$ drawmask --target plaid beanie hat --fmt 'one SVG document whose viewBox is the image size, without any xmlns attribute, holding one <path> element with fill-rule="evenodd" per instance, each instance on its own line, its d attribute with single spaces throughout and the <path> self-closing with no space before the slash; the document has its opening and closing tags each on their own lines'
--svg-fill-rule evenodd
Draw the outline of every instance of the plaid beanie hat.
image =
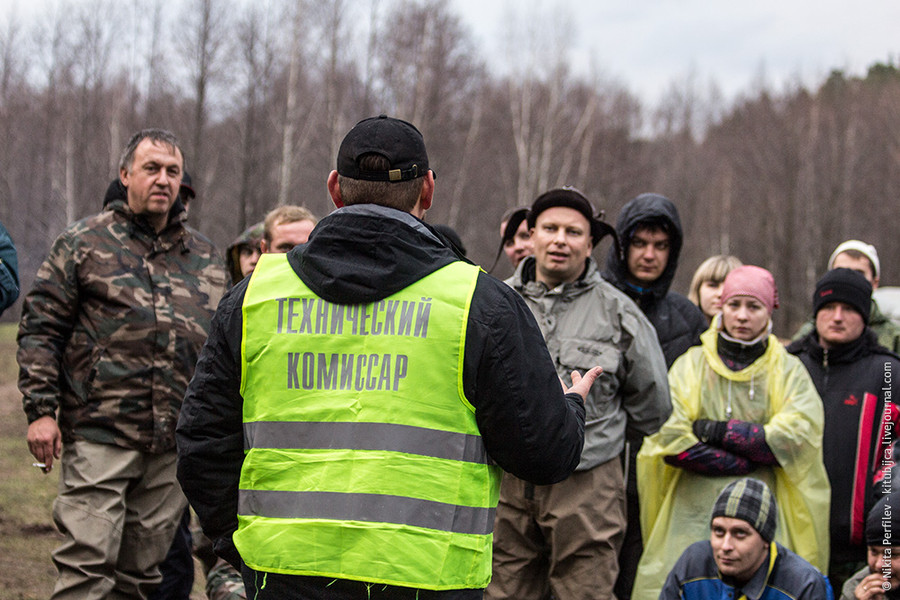
<svg viewBox="0 0 900 600">
<path fill-rule="evenodd" d="M 724 488 L 717 499 L 714 506 L 711 519 L 721 516 L 739 519 L 746 521 L 755 529 L 766 542 L 771 542 L 775 535 L 777 515 L 777 504 L 774 496 L 766 484 L 758 479 L 750 478 L 744 478 L 733 482 Z"/>
<path fill-rule="evenodd" d="M 872 286 L 864 276 L 858 272 L 847 268 L 838 268 L 827 271 L 817 283 L 813 298 L 813 315 L 817 314 L 822 307 L 831 302 L 842 302 L 849 305 L 863 317 L 864 322 L 868 324 L 871 308 Z"/>
</svg>

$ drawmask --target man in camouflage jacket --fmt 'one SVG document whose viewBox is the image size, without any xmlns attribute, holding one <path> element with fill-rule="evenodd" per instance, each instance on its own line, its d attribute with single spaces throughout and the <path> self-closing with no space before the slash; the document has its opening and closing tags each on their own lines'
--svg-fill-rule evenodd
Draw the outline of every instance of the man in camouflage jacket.
<svg viewBox="0 0 900 600">
<path fill-rule="evenodd" d="M 169 547 L 186 503 L 175 477 L 175 427 L 183 397 L 218 302 L 226 287 L 224 264 L 209 241 L 186 226 L 184 210 L 177 198 L 184 161 L 174 136 L 162 130 L 143 130 L 131 138 L 119 166 L 124 196 L 107 202 L 102 212 L 72 225 L 56 239 L 26 298 L 18 338 L 19 385 L 28 422 L 28 447 L 47 473 L 60 458 L 60 484 L 52 515 L 66 541 L 52 554 L 59 573 L 53 599 L 123 597 L 144 599 L 160 579 L 158 567 Z"/>
</svg>

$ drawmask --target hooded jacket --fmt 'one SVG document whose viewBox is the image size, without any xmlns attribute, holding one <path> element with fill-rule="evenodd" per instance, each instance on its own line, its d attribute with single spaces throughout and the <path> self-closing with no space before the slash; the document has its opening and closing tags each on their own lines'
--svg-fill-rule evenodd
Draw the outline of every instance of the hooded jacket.
<svg viewBox="0 0 900 600">
<path fill-rule="evenodd" d="M 877 486 L 887 465 L 892 463 L 891 444 L 895 438 L 898 409 L 891 401 L 892 374 L 900 369 L 900 358 L 879 344 L 873 331 L 867 327 L 863 334 L 852 342 L 826 350 L 819 345 L 818 333 L 814 330 L 805 337 L 789 345 L 787 351 L 797 356 L 808 370 L 823 403 L 825 423 L 823 442 L 824 461 L 832 486 L 830 522 L 833 562 L 864 561 L 866 549 L 864 535 L 866 517 L 880 495 Z"/>
<path fill-rule="evenodd" d="M 240 265 L 240 251 L 242 246 L 247 246 L 254 247 L 258 250 L 264 234 L 264 222 L 259 222 L 247 228 L 230 244 L 226 250 L 226 269 L 231 279 L 231 283 L 235 284 L 244 278 Z"/>
<path fill-rule="evenodd" d="M 683 242 L 683 232 L 676 206 L 667 198 L 661 195 L 646 193 L 638 196 L 624 206 L 617 220 L 616 231 L 625 254 L 624 258 L 611 247 L 602 276 L 635 301 L 654 326 L 668 367 L 690 347 L 700 344 L 699 337 L 708 326 L 706 319 L 698 307 L 684 296 L 669 290 L 677 269 L 678 261 Z M 670 249 L 667 265 L 660 277 L 647 287 L 642 288 L 628 282 L 627 252 L 636 226 L 646 222 L 665 223 L 670 237 Z"/>
<path fill-rule="evenodd" d="M 475 410 L 476 421 L 488 455 L 501 467 L 519 477 L 542 485 L 563 480 L 579 463 L 583 441 L 584 407 L 576 393 L 563 396 L 559 380 L 536 323 L 518 293 L 482 271 L 478 275 L 470 306 L 463 358 L 463 392 Z M 187 394 L 177 433 L 179 453 L 178 477 L 207 534 L 213 539 L 216 552 L 237 567 L 241 561 L 231 538 L 237 527 L 237 492 L 243 458 L 241 377 L 242 305 L 249 279 L 244 279 L 226 294 L 213 320 L 210 336 Z M 430 227 L 408 213 L 368 204 L 341 208 L 324 218 L 313 231 L 308 242 L 289 251 L 287 259 L 294 273 L 319 297 L 337 304 L 359 304 L 381 300 L 459 258 Z M 333 578 L 290 576 L 291 598 L 334 598 Z M 480 590 L 440 592 L 442 598 L 481 598 Z M 360 584 L 358 594 L 346 597 L 366 598 L 366 587 Z"/>
</svg>

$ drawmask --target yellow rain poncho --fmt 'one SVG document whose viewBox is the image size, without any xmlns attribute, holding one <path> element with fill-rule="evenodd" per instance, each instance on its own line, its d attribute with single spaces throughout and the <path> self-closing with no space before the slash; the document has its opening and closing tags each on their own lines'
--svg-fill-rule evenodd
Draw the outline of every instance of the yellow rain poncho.
<svg viewBox="0 0 900 600">
<path fill-rule="evenodd" d="M 766 482 L 775 494 L 778 504 L 778 519 L 775 539 L 826 573 L 828 565 L 829 541 L 828 537 L 830 488 L 822 457 L 823 407 L 813 383 L 801 361 L 786 352 L 776 337 L 770 335 L 766 352 L 746 369 L 731 371 L 717 354 L 718 316 L 701 338 L 701 346 L 692 348 L 675 361 L 668 375 L 674 412 L 657 433 L 646 438 L 636 461 L 644 548 L 632 596 L 633 600 L 656 600 L 669 571 L 687 546 L 696 541 L 709 538 L 711 509 L 719 493 L 728 484 L 744 475 L 708 476 L 668 465 L 663 461 L 666 456 L 677 455 L 699 443 L 692 431 L 692 423 L 698 419 L 724 420 L 733 419 L 764 424 L 765 438 L 780 466 L 758 466 L 750 475 Z"/>
</svg>

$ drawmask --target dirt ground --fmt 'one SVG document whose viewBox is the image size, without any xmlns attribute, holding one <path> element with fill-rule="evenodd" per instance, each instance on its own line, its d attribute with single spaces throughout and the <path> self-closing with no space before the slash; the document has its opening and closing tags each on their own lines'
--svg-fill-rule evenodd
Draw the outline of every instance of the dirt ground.
<svg viewBox="0 0 900 600">
<path fill-rule="evenodd" d="M 33 459 L 27 449 L 26 440 L 27 425 L 21 406 L 21 397 L 10 375 L 9 361 L 14 359 L 14 349 L 7 343 L 0 342 L 0 434 L 0 548 L 0 600 L 45 600 L 52 593 L 56 572 L 51 560 L 51 551 L 62 539 L 52 522 L 51 509 L 57 486 L 57 469 L 46 475 L 32 466 Z M 191 600 L 205 600 L 203 575 L 198 570 Z"/>
<path fill-rule="evenodd" d="M 25 443 L 26 423 L 21 407 L 21 397 L 14 383 L 4 382 L 0 385 L 0 473 L 5 474 L 0 480 L 0 597 L 18 600 L 48 598 L 52 591 L 56 573 L 50 558 L 50 552 L 61 539 L 51 520 L 51 506 L 56 488 L 56 472 L 45 475 L 31 465 L 33 461 Z M 0 352 L 6 354 L 7 348 L 0 346 Z"/>
</svg>

